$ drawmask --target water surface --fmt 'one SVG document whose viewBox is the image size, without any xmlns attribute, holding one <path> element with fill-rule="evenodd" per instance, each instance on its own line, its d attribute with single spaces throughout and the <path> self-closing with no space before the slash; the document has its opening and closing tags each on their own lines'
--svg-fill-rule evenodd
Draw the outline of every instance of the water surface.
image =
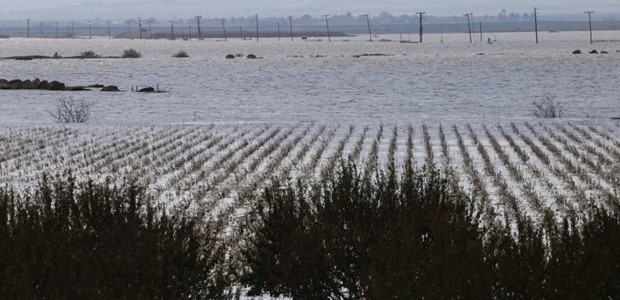
<svg viewBox="0 0 620 300">
<path fill-rule="evenodd" d="M 540 44 L 535 44 L 533 33 L 490 33 L 470 44 L 467 34 L 451 34 L 439 35 L 425 35 L 424 43 L 398 43 L 399 35 L 378 36 L 373 43 L 366 41 L 366 36 L 335 39 L 331 42 L 311 38 L 307 41 L 282 39 L 196 41 L 87 39 L 7 39 L 0 42 L 0 57 L 31 54 L 72 56 L 89 50 L 103 56 L 118 56 L 131 47 L 144 55 L 139 59 L 57 59 L 24 61 L 0 60 L 0 78 L 59 80 L 70 85 L 102 84 L 119 86 L 124 93 L 25 91 L 0 91 L 0 122 L 13 124 L 54 123 L 48 112 L 59 97 L 69 97 L 94 102 L 90 124 L 161 124 L 203 122 L 212 123 L 286 123 L 299 122 L 354 123 L 409 123 L 413 121 L 487 121 L 532 118 L 532 102 L 548 95 L 565 104 L 565 117 L 607 119 L 620 116 L 618 101 L 618 86 L 620 71 L 620 42 L 620 31 L 595 32 L 595 38 L 612 41 L 589 44 L 588 32 L 540 33 Z M 131 93 L 132 86 L 158 86 L 168 93 L 154 94 Z M 609 51 L 604 55 L 571 55 L 576 48 L 586 52 L 592 49 Z M 223 58 L 228 54 L 251 54 L 262 58 L 253 60 L 242 57 L 230 60 Z M 191 58 L 172 58 L 173 53 L 185 50 Z M 382 56 L 358 56 L 363 54 L 386 54 Z M 380 39 L 389 39 L 393 42 L 376 42 Z"/>
</svg>

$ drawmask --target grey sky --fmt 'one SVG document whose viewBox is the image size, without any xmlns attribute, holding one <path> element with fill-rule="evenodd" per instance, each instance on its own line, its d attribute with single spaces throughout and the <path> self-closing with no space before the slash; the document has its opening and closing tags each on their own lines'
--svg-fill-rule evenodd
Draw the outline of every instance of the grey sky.
<svg viewBox="0 0 620 300">
<path fill-rule="evenodd" d="M 165 19 L 180 18 L 187 18 L 198 15 L 208 18 L 215 17 L 237 17 L 258 14 L 265 17 L 273 17 L 309 14 L 313 16 L 319 16 L 323 14 L 343 14 L 349 12 L 355 14 L 389 12 L 393 14 L 412 14 L 418 11 L 426 11 L 429 15 L 448 16 L 471 12 L 475 15 L 495 15 L 504 8 L 509 12 L 531 12 L 536 6 L 542 14 L 557 14 L 580 15 L 586 10 L 596 10 L 595 18 L 620 13 L 620 7 L 617 0 L 524 0 L 520 1 L 510 0 L 471 0 L 467 1 L 439 0 L 412 1 L 408 0 L 386 0 L 382 1 L 362 0 L 298 0 L 294 1 L 270 0 L 134 0 L 24 0 L 18 1 L 0 0 L 0 19 L 36 18 L 51 19 L 119 19 L 137 17 L 153 17 Z"/>
</svg>

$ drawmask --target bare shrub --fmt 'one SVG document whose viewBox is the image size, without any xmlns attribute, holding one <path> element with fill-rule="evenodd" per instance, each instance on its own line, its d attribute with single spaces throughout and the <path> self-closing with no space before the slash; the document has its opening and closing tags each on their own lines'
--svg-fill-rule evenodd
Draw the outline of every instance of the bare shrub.
<svg viewBox="0 0 620 300">
<path fill-rule="evenodd" d="M 545 94 L 543 98 L 544 99 L 536 100 L 533 103 L 534 108 L 532 109 L 532 113 L 538 118 L 558 118 L 562 117 L 565 109 L 565 105 L 559 101 L 555 99 L 555 96 L 549 94 Z"/>
<path fill-rule="evenodd" d="M 77 100 L 70 96 L 66 97 L 63 96 L 57 100 L 56 106 L 53 111 L 48 111 L 51 116 L 59 123 L 82 123 L 86 122 L 89 118 L 91 113 L 91 109 L 94 103 L 83 100 Z"/>
</svg>

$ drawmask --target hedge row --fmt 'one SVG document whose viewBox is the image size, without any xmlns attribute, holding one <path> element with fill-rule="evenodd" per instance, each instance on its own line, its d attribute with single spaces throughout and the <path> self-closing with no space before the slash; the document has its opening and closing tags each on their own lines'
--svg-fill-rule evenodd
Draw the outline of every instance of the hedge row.
<svg viewBox="0 0 620 300">
<path fill-rule="evenodd" d="M 414 171 L 410 167 L 400 179 L 391 169 L 374 179 L 359 175 L 353 165 L 343 164 L 342 168 L 317 189 L 311 189 L 300 183 L 296 185 L 273 185 L 255 200 L 257 204 L 250 217 L 250 229 L 247 233 L 248 246 L 244 252 L 246 271 L 241 278 L 242 283 L 251 287 L 250 295 L 265 294 L 291 296 L 296 299 L 613 299 L 620 298 L 620 220 L 617 213 L 594 207 L 584 219 L 568 218 L 560 225 L 548 219 L 537 226 L 521 217 L 515 226 L 491 226 L 482 223 L 477 202 L 467 196 L 453 183 L 433 169 Z"/>
<path fill-rule="evenodd" d="M 617 211 L 594 207 L 581 218 L 571 217 L 560 223 L 546 219 L 535 225 L 524 217 L 510 227 L 484 224 L 477 203 L 435 169 L 407 170 L 400 176 L 390 168 L 374 177 L 359 174 L 354 165 L 343 163 L 336 172 L 315 186 L 300 182 L 283 184 L 276 182 L 247 200 L 253 203 L 235 249 L 218 240 L 224 228 L 220 223 L 204 220 L 188 211 L 168 212 L 145 195 L 144 188 L 134 185 L 113 188 L 111 184 L 77 183 L 73 177 L 42 178 L 40 186 L 24 196 L 8 190 L 0 190 L 0 296 L 9 299 L 211 299 L 232 298 L 239 287 L 247 287 L 248 295 L 288 296 L 297 299 L 533 299 L 620 299 L 620 219 Z"/>
<path fill-rule="evenodd" d="M 130 185 L 120 188 L 110 188 L 108 184 L 97 185 L 92 183 L 77 184 L 72 176 L 57 179 L 51 184 L 45 176 L 36 190 L 24 197 L 7 190 L 0 191 L 0 295 L 5 299 L 150 299 L 215 298 L 224 295 L 230 284 L 222 278 L 224 262 L 225 249 L 217 244 L 215 237 L 220 229 L 216 224 L 205 223 L 185 212 L 178 212 L 171 215 L 161 208 L 153 205 L 141 187 Z"/>
</svg>

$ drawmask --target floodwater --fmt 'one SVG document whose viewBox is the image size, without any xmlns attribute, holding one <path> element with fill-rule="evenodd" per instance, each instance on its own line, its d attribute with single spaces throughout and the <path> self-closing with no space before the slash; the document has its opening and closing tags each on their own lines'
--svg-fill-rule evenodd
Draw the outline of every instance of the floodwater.
<svg viewBox="0 0 620 300">
<path fill-rule="evenodd" d="M 24 55 L 73 56 L 89 50 L 103 56 L 119 56 L 130 47 L 142 53 L 141 59 L 51 59 L 24 61 L 0 60 L 0 78 L 59 80 L 71 86 L 96 84 L 117 85 L 124 92 L 108 93 L 97 91 L 71 92 L 0 90 L 0 124 L 52 124 L 54 120 L 49 113 L 61 96 L 93 102 L 90 124 L 122 125 L 196 123 L 293 123 L 300 122 L 394 124 L 441 121 L 472 122 L 532 118 L 533 101 L 550 97 L 562 103 L 565 118 L 607 119 L 620 117 L 620 51 L 620 31 L 594 32 L 597 42 L 590 45 L 588 31 L 580 32 L 540 33 L 540 44 L 535 44 L 534 33 L 493 33 L 475 36 L 472 44 L 467 34 L 424 35 L 424 43 L 399 43 L 400 35 L 377 36 L 372 43 L 364 36 L 326 40 L 277 39 L 243 40 L 111 40 L 106 38 L 88 39 L 0 39 L 0 57 Z M 130 91 L 135 87 L 156 86 L 167 93 L 144 94 Z M 172 58 L 178 51 L 186 51 L 190 58 Z M 234 59 L 225 59 L 226 54 L 244 54 Z M 592 48 L 609 54 L 587 54 Z M 260 59 L 246 59 L 247 54 L 255 54 Z M 578 48 L 585 54 L 570 54 Z M 362 54 L 382 54 L 369 57 Z M 402 38 L 418 39 L 413 35 Z"/>
</svg>

